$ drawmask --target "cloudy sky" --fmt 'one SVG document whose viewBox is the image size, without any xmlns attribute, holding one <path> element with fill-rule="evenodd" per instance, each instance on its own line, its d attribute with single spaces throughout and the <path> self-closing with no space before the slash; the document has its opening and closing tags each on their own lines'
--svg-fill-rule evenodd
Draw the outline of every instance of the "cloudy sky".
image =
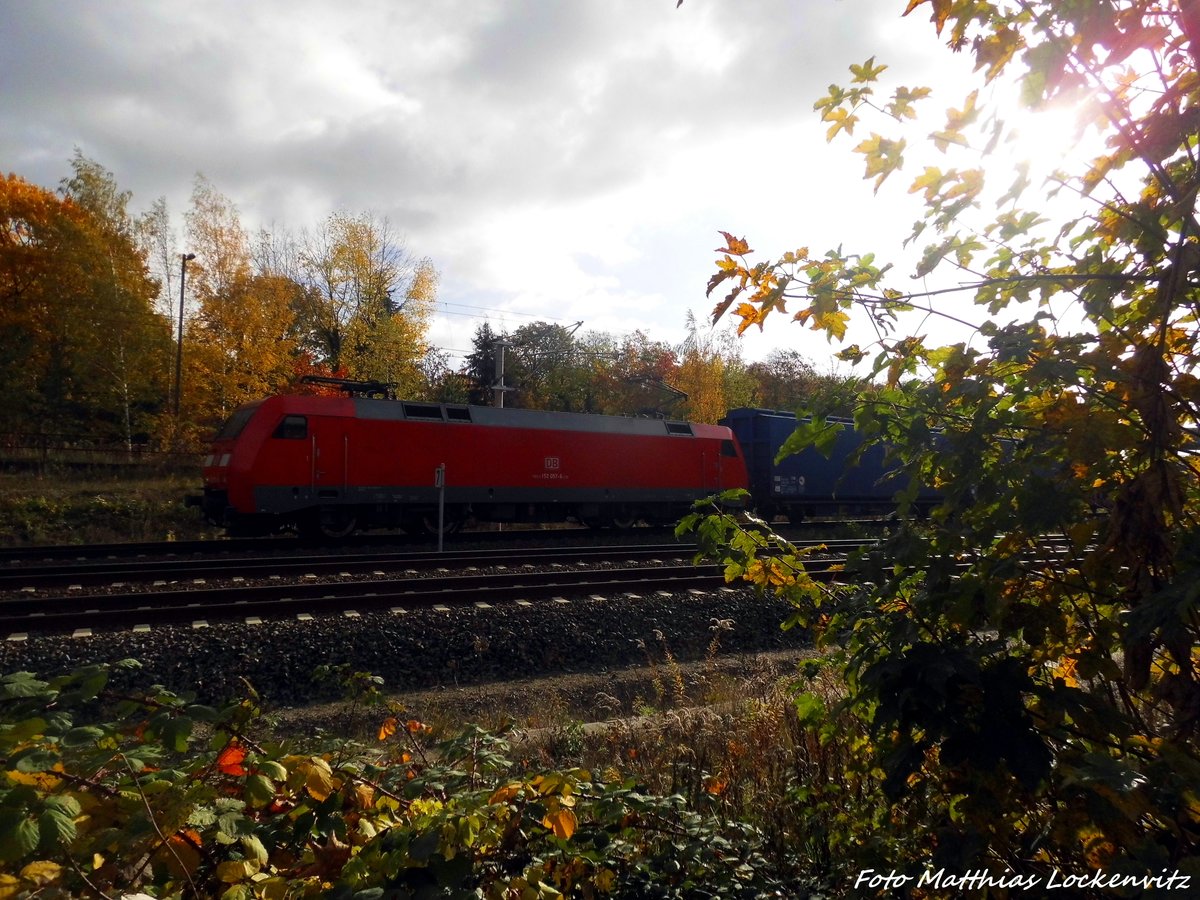
<svg viewBox="0 0 1200 900">
<path fill-rule="evenodd" d="M 666 341 L 681 340 L 688 310 L 703 320 L 713 305 L 703 296 L 722 230 L 748 235 L 756 249 L 777 253 L 800 246 L 886 251 L 917 217 L 915 207 L 876 203 L 845 141 L 828 148 L 811 106 L 831 82 L 846 83 L 848 65 L 876 54 L 906 84 L 928 83 L 931 65 L 947 64 L 925 14 L 902 19 L 903 0 L 690 0 L 677 10 L 675 0 L 200 0 L 4 1 L 0 3 L 0 168 L 52 189 L 67 172 L 74 147 L 113 171 L 138 212 L 164 196 L 178 228 L 198 171 L 237 205 L 245 226 L 312 227 L 334 211 L 385 215 L 415 255 L 431 257 L 442 276 L 434 343 L 452 351 L 469 350 L 471 333 L 485 318 L 507 330 L 538 318 L 620 333 L 639 327 Z M 831 351 L 823 340 L 783 323 L 745 344 L 746 358 L 759 358 L 773 346 L 797 346 L 826 368 Z"/>
</svg>

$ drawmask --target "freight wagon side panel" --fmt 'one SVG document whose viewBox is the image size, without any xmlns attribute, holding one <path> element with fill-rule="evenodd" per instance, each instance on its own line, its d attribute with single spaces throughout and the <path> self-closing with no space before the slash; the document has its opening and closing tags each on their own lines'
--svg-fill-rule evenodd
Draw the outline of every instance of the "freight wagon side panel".
<svg viewBox="0 0 1200 900">
<path fill-rule="evenodd" d="M 731 428 L 741 444 L 749 471 L 750 489 L 756 506 L 763 514 L 812 512 L 842 508 L 889 505 L 903 484 L 889 473 L 884 446 L 870 447 L 855 465 L 849 465 L 850 457 L 861 447 L 862 439 L 849 420 L 828 420 L 842 427 L 828 456 L 811 447 L 776 462 L 776 455 L 799 424 L 796 414 L 788 412 L 742 408 L 731 411 L 722 422 Z"/>
</svg>

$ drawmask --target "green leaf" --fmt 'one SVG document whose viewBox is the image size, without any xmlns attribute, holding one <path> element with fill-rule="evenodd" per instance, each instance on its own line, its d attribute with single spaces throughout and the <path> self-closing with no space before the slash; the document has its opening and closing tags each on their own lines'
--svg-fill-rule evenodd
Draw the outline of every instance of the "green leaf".
<svg viewBox="0 0 1200 900">
<path fill-rule="evenodd" d="M 109 675 L 107 668 L 91 667 L 86 671 L 86 677 L 82 678 L 78 686 L 73 693 L 76 701 L 89 701 L 95 698 L 107 684 Z"/>
<path fill-rule="evenodd" d="M 257 835 L 245 835 L 240 838 L 242 847 L 247 859 L 253 861 L 260 867 L 266 864 L 268 860 L 268 852 Z"/>
<path fill-rule="evenodd" d="M 207 723 L 215 722 L 220 718 L 220 714 L 213 707 L 197 704 L 191 704 L 186 709 L 186 713 L 195 720 Z"/>
<path fill-rule="evenodd" d="M 192 719 L 182 716 L 178 716 L 171 719 L 162 726 L 161 739 L 164 746 L 176 752 L 185 752 L 188 748 L 190 737 L 194 724 Z"/>
<path fill-rule="evenodd" d="M 409 849 L 409 856 L 417 862 L 426 862 L 437 851 L 439 844 L 439 833 L 435 831 L 430 831 L 416 837 L 412 842 Z"/>
<path fill-rule="evenodd" d="M 73 818 L 81 814 L 82 810 L 81 804 L 75 797 L 68 794 L 61 794 L 49 797 L 44 802 L 45 808 Z"/>
<path fill-rule="evenodd" d="M 1075 768 L 1067 778 L 1067 783 L 1096 784 L 1120 793 L 1126 793 L 1148 784 L 1147 779 L 1143 773 L 1105 754 L 1094 752 L 1084 755 L 1083 764 Z"/>
<path fill-rule="evenodd" d="M 0 739 L 12 745 L 20 744 L 36 736 L 46 734 L 48 723 L 46 719 L 39 717 L 32 717 L 12 724 L 0 725 Z"/>
<path fill-rule="evenodd" d="M 61 759 L 60 755 L 55 751 L 41 747 L 34 746 L 18 752 L 9 758 L 8 766 L 24 773 L 33 773 L 51 770 Z"/>
<path fill-rule="evenodd" d="M 875 65 L 875 57 L 873 56 L 861 65 L 851 64 L 849 68 L 853 76 L 852 83 L 865 83 L 877 80 L 879 75 L 889 67 L 886 65 Z"/>
<path fill-rule="evenodd" d="M 37 679 L 32 672 L 19 672 L 0 678 L 0 699 L 10 699 L 36 697 L 47 693 L 48 683 Z M 51 694 L 56 693 L 50 690 Z"/>
<path fill-rule="evenodd" d="M 207 828 L 217 823 L 218 819 L 216 811 L 210 807 L 204 806 L 193 809 L 189 815 L 187 820 L 189 824 L 197 828 Z"/>
<path fill-rule="evenodd" d="M 808 724 L 816 722 L 825 717 L 825 705 L 823 700 L 818 696 L 812 693 L 803 693 L 796 697 L 794 703 L 798 718 L 801 723 Z"/>
<path fill-rule="evenodd" d="M 61 738 L 62 746 L 69 748 L 75 748 L 93 745 L 108 734 L 104 729 L 96 726 L 80 726 L 71 729 Z"/>
<path fill-rule="evenodd" d="M 286 781 L 288 774 L 286 767 L 277 761 L 273 760 L 267 760 L 260 763 L 258 767 L 258 772 L 267 777 L 276 781 Z"/>
<path fill-rule="evenodd" d="M 60 808 L 46 808 L 39 818 L 40 839 L 39 844 L 43 851 L 50 852 L 67 846 L 76 838 L 76 832 L 75 815 L 65 812 Z"/>
<path fill-rule="evenodd" d="M 10 861 L 19 860 L 36 849 L 40 841 L 40 830 L 37 822 L 25 815 L 7 811 L 0 818 L 0 858 Z"/>
<path fill-rule="evenodd" d="M 272 801 L 275 795 L 275 786 L 271 779 L 261 774 L 254 774 L 246 777 L 245 788 L 246 800 L 253 806 L 262 806 Z"/>
<path fill-rule="evenodd" d="M 800 420 L 795 430 L 783 443 L 775 458 L 777 464 L 787 457 L 798 453 L 811 447 L 827 458 L 831 457 L 839 436 L 844 429 L 844 425 L 835 422 L 830 423 L 823 419 Z"/>
</svg>

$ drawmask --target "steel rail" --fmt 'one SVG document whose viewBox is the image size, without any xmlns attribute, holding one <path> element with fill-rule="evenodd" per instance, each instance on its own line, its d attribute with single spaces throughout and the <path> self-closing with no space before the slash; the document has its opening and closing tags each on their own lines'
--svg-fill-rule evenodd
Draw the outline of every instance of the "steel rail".
<svg viewBox="0 0 1200 900">
<path fill-rule="evenodd" d="M 390 580 L 367 582 L 276 585 L 127 595 L 108 594 L 41 599 L 12 598 L 0 600 L 0 633 L 77 633 L 82 629 L 112 629 L 140 625 L 193 623 L 256 617 L 277 618 L 302 614 L 420 608 L 438 604 L 457 605 L 560 596 L 571 597 L 615 591 L 622 592 L 696 589 L 715 590 L 726 585 L 722 565 L 688 565 L 575 572 L 527 572 L 447 577 L 434 580 Z M 813 578 L 832 577 L 835 571 L 832 560 L 825 566 L 808 568 Z"/>
<path fill-rule="evenodd" d="M 184 578 L 259 578 L 273 575 L 284 576 L 359 574 L 390 567 L 423 570 L 451 566 L 515 564 L 553 564 L 564 559 L 619 562 L 631 559 L 652 559 L 658 557 L 689 557 L 697 553 L 697 546 L 681 543 L 666 544 L 547 547 L 534 549 L 494 548 L 448 551 L 441 554 L 407 551 L 360 553 L 324 556 L 284 556 L 166 560 L 107 561 L 62 565 L 28 566 L 0 571 L 0 592 L 28 591 L 74 585 L 91 586 L 176 580 Z M 860 540 L 796 541 L 798 547 L 823 547 L 836 552 L 850 552 L 864 545 Z"/>
<path fill-rule="evenodd" d="M 276 550 L 290 550 L 373 547 L 383 545 L 419 548 L 433 546 L 432 537 L 407 535 L 397 532 L 356 534 L 336 544 L 292 535 L 280 535 L 250 538 L 219 537 L 207 540 L 134 542 L 68 545 L 40 545 L 0 548 L 0 566 L 15 565 L 28 561 L 61 562 L 67 563 L 103 559 L 115 560 L 124 558 L 227 554 Z M 499 531 L 462 531 L 451 537 L 451 543 L 500 543 L 523 540 L 567 540 L 585 537 L 598 541 L 606 537 L 631 544 L 640 536 L 669 533 L 672 526 L 641 526 L 625 531 L 597 531 L 581 527 L 520 529 Z M 886 526 L 891 523 L 886 519 L 861 519 L 827 520 L 802 521 L 796 525 L 776 524 L 773 528 L 784 534 L 821 528 Z"/>
</svg>

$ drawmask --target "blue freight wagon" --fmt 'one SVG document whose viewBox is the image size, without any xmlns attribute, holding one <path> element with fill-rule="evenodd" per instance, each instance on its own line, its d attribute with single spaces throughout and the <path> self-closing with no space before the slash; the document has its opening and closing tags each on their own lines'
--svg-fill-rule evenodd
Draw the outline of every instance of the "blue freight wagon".
<svg viewBox="0 0 1200 900">
<path fill-rule="evenodd" d="M 879 445 L 868 448 L 854 465 L 848 465 L 849 459 L 862 445 L 862 436 L 854 430 L 853 420 L 830 417 L 825 422 L 841 427 L 829 456 L 812 447 L 775 462 L 779 450 L 801 421 L 793 412 L 738 407 L 719 422 L 732 430 L 742 449 L 748 470 L 752 505 L 767 522 L 782 514 L 794 523 L 808 517 L 821 515 L 886 513 L 896 509 L 896 493 L 906 487 L 907 481 L 893 472 L 887 460 L 885 446 Z M 928 505 L 936 500 L 936 493 L 923 488 L 917 497 L 920 504 Z"/>
</svg>

